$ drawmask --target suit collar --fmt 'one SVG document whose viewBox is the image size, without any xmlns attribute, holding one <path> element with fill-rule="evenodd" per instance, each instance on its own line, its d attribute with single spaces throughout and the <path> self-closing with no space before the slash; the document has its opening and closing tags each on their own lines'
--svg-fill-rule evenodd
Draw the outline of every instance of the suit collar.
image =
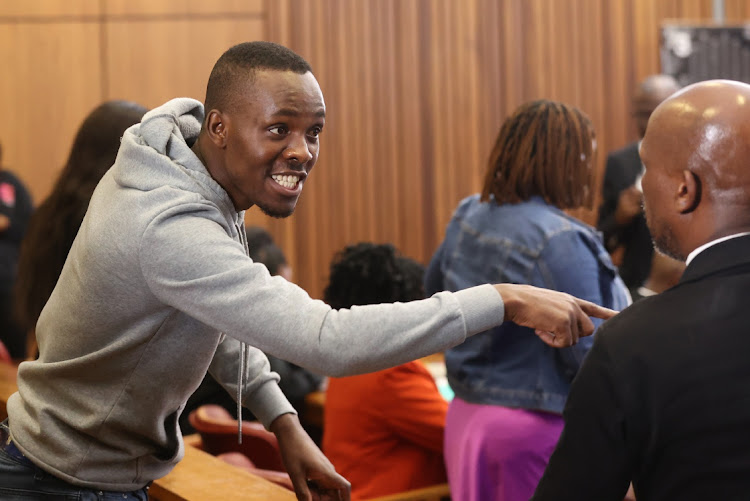
<svg viewBox="0 0 750 501">
<path fill-rule="evenodd" d="M 716 244 L 706 249 L 696 256 L 687 267 L 680 281 L 682 283 L 697 280 L 720 271 L 743 265 L 750 264 L 750 235 L 746 235 L 739 237 L 730 239 Z"/>
</svg>

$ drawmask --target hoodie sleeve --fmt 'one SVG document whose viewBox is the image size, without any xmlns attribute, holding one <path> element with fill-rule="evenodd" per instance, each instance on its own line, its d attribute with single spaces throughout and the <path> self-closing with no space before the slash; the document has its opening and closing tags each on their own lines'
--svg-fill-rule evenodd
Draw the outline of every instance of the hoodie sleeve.
<svg viewBox="0 0 750 501">
<path fill-rule="evenodd" d="M 267 429 L 276 417 L 288 413 L 297 413 L 283 394 L 278 385 L 279 375 L 271 371 L 269 361 L 263 352 L 251 346 L 247 346 L 244 381 L 241 398 L 241 404 L 250 410 L 253 414 Z M 210 373 L 235 400 L 237 399 L 237 378 L 241 344 L 237 339 L 226 337 L 219 345 L 209 368 Z"/>
<path fill-rule="evenodd" d="M 321 301 L 311 299 L 304 290 L 280 277 L 271 277 L 264 265 L 254 263 L 245 255 L 243 247 L 232 238 L 221 214 L 213 204 L 199 201 L 166 208 L 160 211 L 143 232 L 139 253 L 142 272 L 153 294 L 163 302 L 224 333 L 268 353 L 320 374 L 340 376 L 376 371 L 443 350 L 462 342 L 467 337 L 502 323 L 504 314 L 502 299 L 493 286 L 485 285 L 454 293 L 442 292 L 422 301 L 355 307 L 349 310 L 333 310 Z"/>
</svg>

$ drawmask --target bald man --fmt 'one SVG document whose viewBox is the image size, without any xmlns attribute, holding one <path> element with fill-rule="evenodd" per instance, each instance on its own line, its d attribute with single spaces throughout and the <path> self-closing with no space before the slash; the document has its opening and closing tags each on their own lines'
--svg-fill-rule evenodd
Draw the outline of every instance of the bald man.
<svg viewBox="0 0 750 501">
<path fill-rule="evenodd" d="M 638 134 L 639 140 L 609 154 L 607 158 L 601 205 L 599 210 L 598 229 L 603 232 L 605 245 L 610 252 L 622 252 L 619 272 L 623 280 L 631 290 L 642 285 L 649 274 L 653 251 L 651 239 L 642 210 L 642 192 L 637 182 L 643 173 L 643 168 L 638 149 L 645 132 L 649 116 L 661 102 L 679 89 L 677 81 L 670 75 L 658 74 L 649 76 L 638 84 L 633 97 L 633 114 Z"/>
<path fill-rule="evenodd" d="M 668 98 L 653 112 L 640 152 L 647 170 L 642 180 L 646 218 L 658 250 L 688 264 L 679 284 L 663 293 L 643 299 L 601 327 L 592 349 L 573 383 L 564 413 L 565 428 L 533 500 L 621 501 L 632 480 L 638 500 L 746 500 L 750 495 L 750 340 L 747 329 L 750 303 L 750 85 L 729 81 L 712 81 L 695 84 Z"/>
<path fill-rule="evenodd" d="M 338 312 L 281 277 L 271 277 L 266 267 L 250 260 L 244 228 L 244 211 L 255 205 L 272 217 L 291 216 L 319 154 L 319 136 L 327 120 L 324 97 L 308 62 L 291 50 L 269 42 L 249 42 L 232 47 L 219 58 L 209 78 L 205 104 L 186 98 L 173 100 L 149 112 L 124 134 L 116 162 L 99 183 L 58 282 L 37 324 L 39 359 L 19 365 L 18 390 L 8 401 L 9 426 L 0 425 L 0 500 L 17 494 L 27 500 L 56 498 L 99 499 L 106 490 L 112 499 L 145 499 L 148 483 L 167 474 L 182 457 L 184 449 L 178 421 L 186 401 L 208 371 L 277 436 L 284 462 L 300 500 L 311 500 L 315 489 L 327 499 L 349 499 L 349 486 L 301 428 L 295 410 L 286 399 L 263 351 L 324 375 L 352 375 L 383 369 L 451 347 L 478 333 L 509 320 L 533 328 L 550 347 L 568 346 L 594 330 L 589 314 L 609 318 L 614 312 L 558 292 L 511 284 L 485 285 L 404 304 L 370 305 Z"/>
</svg>

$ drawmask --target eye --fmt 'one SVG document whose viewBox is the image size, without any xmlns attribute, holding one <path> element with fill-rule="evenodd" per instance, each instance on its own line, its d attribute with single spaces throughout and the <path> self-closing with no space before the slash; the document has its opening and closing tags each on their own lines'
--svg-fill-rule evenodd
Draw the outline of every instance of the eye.
<svg viewBox="0 0 750 501">
<path fill-rule="evenodd" d="M 277 135 L 285 135 L 289 133 L 289 128 L 285 125 L 276 125 L 268 129 L 272 134 Z"/>
<path fill-rule="evenodd" d="M 319 136 L 322 131 L 322 126 L 314 126 L 308 131 L 308 135 L 311 137 L 317 138 Z"/>
</svg>

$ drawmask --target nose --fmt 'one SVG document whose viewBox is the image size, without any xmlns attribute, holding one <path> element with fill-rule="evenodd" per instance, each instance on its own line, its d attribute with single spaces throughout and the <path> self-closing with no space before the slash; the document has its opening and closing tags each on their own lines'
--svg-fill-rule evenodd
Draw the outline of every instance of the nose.
<svg viewBox="0 0 750 501">
<path fill-rule="evenodd" d="M 298 163 L 303 164 L 313 159 L 313 149 L 314 145 L 311 145 L 304 134 L 296 135 L 298 134 L 294 134 L 290 137 L 290 141 L 283 153 L 284 158 L 289 161 L 295 161 Z"/>
</svg>

